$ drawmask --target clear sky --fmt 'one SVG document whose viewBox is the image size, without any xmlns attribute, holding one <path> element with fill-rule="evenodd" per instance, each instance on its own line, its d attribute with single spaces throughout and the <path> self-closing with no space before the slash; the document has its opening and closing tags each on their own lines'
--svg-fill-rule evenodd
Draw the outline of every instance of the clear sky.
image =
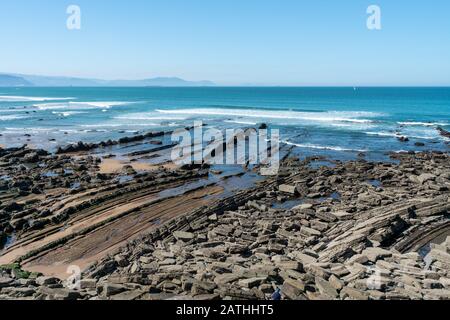
<svg viewBox="0 0 450 320">
<path fill-rule="evenodd" d="M 62 75 L 111 79 L 137 79 L 160 76 L 176 76 L 191 80 L 210 80 L 223 85 L 255 84 L 260 85 L 450 85 L 450 1 L 444 0 L 181 0 L 0 0 L 0 72 L 9 72 L 46 75 Z M 381 7 L 382 29 L 375 31 L 366 29 L 367 7 L 373 3 Z M 81 30 L 68 30 L 66 8 L 74 3 L 81 8 Z"/>
</svg>

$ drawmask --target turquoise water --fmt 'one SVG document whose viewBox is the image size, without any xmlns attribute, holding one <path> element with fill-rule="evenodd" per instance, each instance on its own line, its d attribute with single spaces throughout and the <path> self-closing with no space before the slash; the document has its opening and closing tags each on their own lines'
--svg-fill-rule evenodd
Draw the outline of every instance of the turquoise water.
<svg viewBox="0 0 450 320">
<path fill-rule="evenodd" d="M 194 120 L 202 120 L 208 125 L 220 128 L 249 126 L 263 122 L 280 129 L 283 142 L 295 146 L 297 151 L 305 155 L 324 154 L 342 158 L 355 156 L 362 151 L 376 158 L 388 151 L 433 150 L 448 151 L 448 139 L 440 136 L 436 128 L 442 127 L 450 131 L 450 88 L 293 88 L 209 87 L 205 88 L 0 88 L 0 144 L 7 146 L 19 146 L 25 144 L 52 149 L 59 145 L 83 140 L 92 142 L 132 135 L 141 132 L 193 125 Z M 398 140 L 399 136 L 409 137 L 409 142 L 404 143 Z M 415 146 L 416 142 L 425 143 L 425 147 Z"/>
</svg>

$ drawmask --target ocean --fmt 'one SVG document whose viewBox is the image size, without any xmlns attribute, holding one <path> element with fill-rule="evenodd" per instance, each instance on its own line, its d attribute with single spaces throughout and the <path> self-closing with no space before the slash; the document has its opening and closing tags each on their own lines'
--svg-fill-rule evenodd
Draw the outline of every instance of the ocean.
<svg viewBox="0 0 450 320">
<path fill-rule="evenodd" d="M 449 139 L 441 136 L 438 131 L 438 126 L 450 131 L 450 88 L 340 88 L 252 87 L 144 88 L 55 88 L 23 87 L 19 88 L 0 88 L 0 144 L 5 147 L 16 147 L 26 144 L 37 147 L 53 150 L 58 146 L 80 141 L 95 142 L 156 130 L 164 130 L 193 125 L 194 121 L 201 120 L 207 125 L 221 129 L 246 127 L 266 123 L 272 128 L 280 129 L 283 144 L 294 146 L 295 152 L 301 156 L 322 155 L 343 160 L 356 158 L 362 151 L 370 159 L 383 160 L 388 152 L 435 150 L 449 151 Z M 400 142 L 398 137 L 407 137 L 410 141 Z"/>
</svg>

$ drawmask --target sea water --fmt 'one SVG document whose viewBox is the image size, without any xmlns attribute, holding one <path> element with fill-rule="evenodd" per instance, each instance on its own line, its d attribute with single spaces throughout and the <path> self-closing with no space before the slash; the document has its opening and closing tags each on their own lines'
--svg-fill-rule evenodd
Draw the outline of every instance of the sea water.
<svg viewBox="0 0 450 320">
<path fill-rule="evenodd" d="M 301 155 L 324 155 L 341 159 L 355 158 L 360 152 L 377 159 L 389 152 L 432 150 L 449 151 L 449 139 L 441 136 L 438 131 L 438 126 L 450 131 L 450 88 L 355 88 L 237 87 L 161 88 L 157 87 L 139 88 L 55 88 L 23 87 L 19 88 L 0 88 L 0 144 L 5 147 L 20 146 L 24 144 L 54 150 L 57 146 L 80 141 L 95 142 L 123 137 L 154 130 L 170 130 L 178 127 L 191 126 L 199 119 L 209 126 L 220 129 L 231 128 L 245 128 L 265 123 L 272 128 L 280 129 L 282 143 L 292 147 Z M 400 142 L 398 137 L 408 137 L 408 142 Z M 418 146 L 418 141 L 426 146 Z"/>
</svg>

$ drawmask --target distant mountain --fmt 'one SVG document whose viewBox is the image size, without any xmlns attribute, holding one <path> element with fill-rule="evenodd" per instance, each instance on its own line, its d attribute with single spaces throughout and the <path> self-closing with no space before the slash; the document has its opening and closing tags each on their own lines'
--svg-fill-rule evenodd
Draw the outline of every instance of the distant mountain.
<svg viewBox="0 0 450 320">
<path fill-rule="evenodd" d="M 0 74 L 0 87 L 11 87 L 28 86 L 32 86 L 34 85 L 30 82 L 21 77 L 10 75 Z"/>
<path fill-rule="evenodd" d="M 68 87 L 66 86 L 83 87 L 114 86 L 117 87 L 121 86 L 128 87 L 190 87 L 213 86 L 215 85 L 212 81 L 189 81 L 175 77 L 161 77 L 139 80 L 110 80 L 92 79 L 68 77 L 38 76 L 34 75 L 10 74 L 0 74 L 0 86 L 28 86 L 51 87 Z"/>
<path fill-rule="evenodd" d="M 21 77 L 25 79 L 31 83 L 35 86 L 44 87 L 53 87 L 80 86 L 98 86 L 98 82 L 94 80 L 78 78 L 64 77 L 39 76 L 30 75 L 15 75 Z"/>
<path fill-rule="evenodd" d="M 125 80 L 99 81 L 102 85 L 113 86 L 144 86 L 153 87 L 157 86 L 164 87 L 184 87 L 207 86 L 214 86 L 215 84 L 210 81 L 186 81 L 186 80 L 174 77 L 158 77 L 156 78 L 147 79 L 141 80 Z"/>
<path fill-rule="evenodd" d="M 214 83 L 210 81 L 188 81 L 175 77 L 159 77 L 155 78 L 147 79 L 135 81 L 115 81 L 111 82 L 114 83 L 133 84 L 139 84 L 145 86 L 164 86 L 168 87 L 173 86 L 214 86 Z"/>
</svg>

